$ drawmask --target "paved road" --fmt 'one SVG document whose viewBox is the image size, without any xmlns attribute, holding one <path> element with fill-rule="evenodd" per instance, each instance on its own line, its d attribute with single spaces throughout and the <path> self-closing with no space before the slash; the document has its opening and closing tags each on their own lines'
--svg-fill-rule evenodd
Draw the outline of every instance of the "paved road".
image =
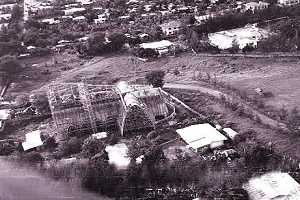
<svg viewBox="0 0 300 200">
<path fill-rule="evenodd" d="M 19 167 L 15 165 L 4 160 L 0 156 L 0 200 L 67 200 L 105 200 L 109 198 L 101 197 L 91 193 L 84 191 L 79 188 L 74 186 L 72 187 L 66 183 L 54 181 L 50 179 L 43 177 L 37 173 L 31 170 Z"/>
<path fill-rule="evenodd" d="M 173 83 L 167 83 L 164 85 L 164 89 L 165 88 L 182 89 L 196 91 L 202 92 L 216 97 L 220 97 L 220 95 L 224 95 L 227 99 L 230 99 L 237 100 L 244 105 L 244 107 L 248 109 L 253 111 L 254 114 L 258 116 L 261 120 L 263 124 L 270 125 L 271 127 L 278 128 L 278 126 L 279 126 L 285 129 L 286 125 L 275 120 L 263 114 L 256 110 L 245 102 L 245 101 L 241 99 L 236 96 L 232 96 L 230 95 L 214 89 L 194 84 Z"/>
</svg>

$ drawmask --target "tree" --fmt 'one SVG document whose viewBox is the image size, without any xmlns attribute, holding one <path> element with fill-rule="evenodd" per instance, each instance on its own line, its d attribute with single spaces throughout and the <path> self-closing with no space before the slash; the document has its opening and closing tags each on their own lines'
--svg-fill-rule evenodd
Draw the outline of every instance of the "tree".
<svg viewBox="0 0 300 200">
<path fill-rule="evenodd" d="M 32 96 L 31 95 L 31 100 L 32 106 L 36 109 L 37 113 L 44 114 L 49 114 L 51 113 L 49 104 L 48 100 L 48 96 L 47 98 L 46 94 L 36 94 Z"/>
<path fill-rule="evenodd" d="M 164 84 L 164 80 L 165 72 L 161 70 L 156 70 L 158 71 L 153 71 L 149 73 L 146 74 L 146 77 L 145 77 L 149 85 L 150 84 L 154 86 L 152 87 L 162 87 Z"/>
<path fill-rule="evenodd" d="M 4 56 L 0 58 L 0 72 L 2 72 L 4 76 L 4 78 L 8 83 L 20 73 L 21 70 L 22 72 L 22 67 L 21 65 L 16 58 L 17 57 L 11 56 Z"/>
<path fill-rule="evenodd" d="M 119 50 L 124 46 L 126 40 L 126 36 L 125 38 L 124 34 L 120 33 L 115 33 L 111 34 L 108 38 L 111 42 L 109 44 L 110 47 L 112 52 L 120 51 Z"/>
<path fill-rule="evenodd" d="M 254 48 L 252 44 L 246 44 L 246 46 L 244 46 L 242 50 L 244 54 L 245 53 L 250 52 L 254 50 Z"/>
<path fill-rule="evenodd" d="M 23 15 L 22 8 L 21 10 L 20 6 L 17 5 L 13 6 L 11 13 L 12 13 L 12 14 L 11 18 L 12 22 L 17 22 L 22 19 Z"/>
</svg>

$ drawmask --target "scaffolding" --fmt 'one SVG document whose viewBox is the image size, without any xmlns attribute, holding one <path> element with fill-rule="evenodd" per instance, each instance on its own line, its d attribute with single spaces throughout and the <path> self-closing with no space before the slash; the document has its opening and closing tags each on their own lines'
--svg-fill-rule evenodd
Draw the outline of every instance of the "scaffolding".
<svg viewBox="0 0 300 200">
<path fill-rule="evenodd" d="M 101 131 L 107 131 L 114 130 L 118 131 L 123 135 L 132 132 L 146 130 L 155 129 L 156 120 L 166 117 L 169 113 L 165 100 L 161 94 L 160 90 L 146 86 L 140 86 L 136 85 L 129 88 L 131 89 L 122 92 L 117 86 L 111 85 L 88 85 L 90 84 L 80 83 L 75 83 L 53 84 L 49 87 L 48 94 L 49 104 L 51 109 L 51 113 L 58 132 L 66 132 L 71 135 L 80 132 L 86 132 L 95 133 Z"/>
</svg>

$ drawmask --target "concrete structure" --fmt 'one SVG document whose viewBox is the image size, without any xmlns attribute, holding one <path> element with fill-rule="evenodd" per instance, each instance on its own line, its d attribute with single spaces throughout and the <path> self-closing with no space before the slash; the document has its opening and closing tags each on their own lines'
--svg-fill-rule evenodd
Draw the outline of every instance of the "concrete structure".
<svg viewBox="0 0 300 200">
<path fill-rule="evenodd" d="M 270 172 L 259 177 L 251 178 L 247 183 L 243 185 L 243 188 L 248 192 L 250 200 L 296 200 L 300 199 L 300 187 L 299 183 L 294 180 L 288 173 L 274 172 Z"/>
<path fill-rule="evenodd" d="M 212 149 L 222 146 L 227 139 L 227 138 L 218 131 L 212 126 L 210 124 L 206 123 L 207 124 L 202 124 L 192 125 L 188 127 L 181 129 L 176 130 L 176 131 L 180 136 L 188 145 L 188 147 L 190 147 L 195 150 L 197 150 L 200 148 L 206 147 L 210 147 Z"/>
<path fill-rule="evenodd" d="M 158 52 L 160 56 L 161 55 L 166 54 L 170 52 L 170 51 L 174 46 L 175 45 L 171 42 L 167 40 L 163 40 L 161 41 L 145 43 L 140 44 L 140 48 L 148 49 L 152 49 Z"/>
<path fill-rule="evenodd" d="M 300 0 L 278 0 L 278 4 L 282 6 L 290 6 L 300 4 Z"/>
<path fill-rule="evenodd" d="M 160 26 L 163 32 L 166 36 L 176 35 L 178 32 L 179 34 L 179 32 L 181 28 L 181 22 L 177 21 L 170 21 L 170 22 L 162 24 Z"/>
<path fill-rule="evenodd" d="M 232 47 L 234 42 L 236 42 L 241 50 L 243 48 L 248 44 L 251 45 L 256 48 L 258 41 L 268 37 L 270 34 L 269 32 L 263 29 L 259 28 L 255 25 L 249 25 L 242 28 L 234 29 L 212 33 L 208 35 L 210 45 L 216 46 L 221 49 L 227 49 Z"/>
</svg>

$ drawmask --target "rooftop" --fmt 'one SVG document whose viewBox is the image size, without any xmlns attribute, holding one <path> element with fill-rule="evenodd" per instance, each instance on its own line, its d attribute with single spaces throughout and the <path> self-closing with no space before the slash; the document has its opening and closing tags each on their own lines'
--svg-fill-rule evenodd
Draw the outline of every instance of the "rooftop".
<svg viewBox="0 0 300 200">
<path fill-rule="evenodd" d="M 157 49 L 166 48 L 171 46 L 174 45 L 173 43 L 167 40 L 162 40 L 160 41 L 145 43 L 140 44 L 140 47 L 146 49 Z"/>
<path fill-rule="evenodd" d="M 214 128 L 214 127 L 207 123 L 203 124 L 200 124 L 188 126 L 188 127 L 176 130 L 176 131 L 181 137 L 188 145 L 190 147 L 194 149 L 197 149 L 205 146 L 210 145 L 215 142 L 218 142 L 227 140 L 227 138 Z"/>
</svg>

